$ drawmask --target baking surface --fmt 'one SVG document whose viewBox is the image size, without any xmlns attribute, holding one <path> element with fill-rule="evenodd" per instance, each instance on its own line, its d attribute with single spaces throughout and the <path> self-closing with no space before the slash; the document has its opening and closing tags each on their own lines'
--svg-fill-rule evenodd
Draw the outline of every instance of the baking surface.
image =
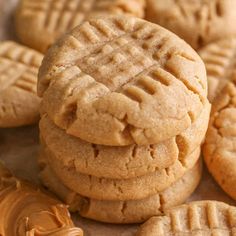
<svg viewBox="0 0 236 236">
<path fill-rule="evenodd" d="M 38 129 L 37 126 L 33 126 L 11 129 L 0 129 L 0 158 L 15 175 L 39 184 L 39 181 L 37 177 L 38 170 L 37 165 L 37 157 L 39 149 Z M 83 229 L 86 236 L 133 236 L 137 228 L 137 225 L 119 225 L 105 224 L 81 218 L 75 214 L 73 217 L 75 224 Z M 228 197 L 216 184 L 204 167 L 204 172 L 202 180 L 198 188 L 189 200 L 189 201 L 196 200 L 217 200 L 226 202 L 235 206 L 235 201 Z M 13 19 L 12 13 L 16 4 L 17 0 L 0 0 L 0 40 L 7 39 L 13 39 L 15 38 L 14 34 Z"/>
</svg>

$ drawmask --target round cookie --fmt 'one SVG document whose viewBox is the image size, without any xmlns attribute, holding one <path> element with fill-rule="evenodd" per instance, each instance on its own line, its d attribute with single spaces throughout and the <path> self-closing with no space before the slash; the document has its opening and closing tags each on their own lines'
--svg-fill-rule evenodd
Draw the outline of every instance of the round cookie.
<svg viewBox="0 0 236 236">
<path fill-rule="evenodd" d="M 212 113 L 208 130 L 205 143 L 203 147 L 204 158 L 209 171 L 213 176 L 222 189 L 234 199 L 236 199 L 236 190 L 234 186 L 236 185 L 236 119 L 236 84 L 229 82 L 222 91 L 214 101 L 212 111 Z"/>
<path fill-rule="evenodd" d="M 236 208 L 227 204 L 222 202 L 212 201 L 196 201 L 198 202 L 193 202 L 183 205 L 167 210 L 163 216 L 152 217 L 145 223 L 141 226 L 136 235 L 137 236 L 168 236 L 166 235 L 185 236 L 202 235 L 206 236 L 210 235 L 225 236 L 235 235 L 236 219 Z"/>
<path fill-rule="evenodd" d="M 15 127 L 19 126 L 32 124 L 37 122 L 39 118 L 39 106 L 40 100 L 36 93 L 36 89 L 38 69 L 41 63 L 42 59 L 42 55 L 39 53 L 33 50 L 11 41 L 2 41 L 0 44 L 0 128 L 5 127 Z"/>
<path fill-rule="evenodd" d="M 93 175 L 97 177 L 121 179 L 126 179 L 141 176 L 167 167 L 173 164 L 177 159 L 181 159 L 189 154 L 198 147 L 199 147 L 205 135 L 208 125 L 210 106 L 208 103 L 196 121 L 186 130 L 177 136 L 158 144 L 142 146 L 132 145 L 121 147 L 115 147 L 91 144 L 80 139 L 67 134 L 61 129 L 55 126 L 46 115 L 42 117 L 40 123 L 40 132 L 41 140 L 52 152 L 57 162 L 59 161 L 65 167 L 69 169 L 74 168 L 82 174 Z"/>
<path fill-rule="evenodd" d="M 39 189 L 24 181 L 17 179 L 0 163 L 0 213 L 0 235 L 4 236 L 37 235 L 70 235 L 83 236 L 83 233 L 81 229 L 75 227 L 71 219 L 67 206 L 63 204 L 59 201 L 53 198 L 48 194 L 44 193 Z"/>
<path fill-rule="evenodd" d="M 208 99 L 212 102 L 214 99 L 221 91 L 228 81 L 232 80 L 236 75 L 236 37 L 229 37 L 217 41 L 210 44 L 200 50 L 199 49 L 199 54 L 203 60 L 205 64 L 207 72 L 208 82 Z"/>
<path fill-rule="evenodd" d="M 177 1 L 173 0 L 147 0 L 146 19 L 150 21 L 158 24 L 170 30 L 175 33 L 182 38 L 191 45 L 194 49 L 198 49 L 212 41 L 229 36 L 236 33 L 236 26 L 234 23 L 236 20 L 236 15 L 235 11 L 236 5 L 236 0 L 226 0 L 222 1 L 210 0 L 181 0 Z"/>
<path fill-rule="evenodd" d="M 144 13 L 145 1 L 143 0 L 86 0 L 52 0 L 42 1 L 20 0 L 16 13 L 15 20 L 15 26 L 17 35 L 22 42 L 27 45 L 40 51 L 45 52 L 58 38 L 69 30 L 80 24 L 91 17 L 95 17 L 106 14 L 113 14 L 117 15 L 122 14 L 127 14 L 139 17 L 143 17 Z"/>
<path fill-rule="evenodd" d="M 71 211 L 78 211 L 81 216 L 99 221 L 110 223 L 137 223 L 142 222 L 153 216 L 162 214 L 162 211 L 182 203 L 188 198 L 198 185 L 201 177 L 201 163 L 200 161 L 180 179 L 162 192 L 144 199 L 139 200 L 121 201 L 101 201 L 84 197 L 72 191 L 62 184 L 44 160 L 39 160 L 42 168 L 40 174 L 41 179 L 46 187 L 60 197 L 65 203 L 69 205 Z"/>
<path fill-rule="evenodd" d="M 74 191 L 84 196 L 100 200 L 133 200 L 142 199 L 155 194 L 169 187 L 173 183 L 183 176 L 187 171 L 193 167 L 199 158 L 200 148 L 197 148 L 193 153 L 181 160 L 177 160 L 173 165 L 167 168 L 139 177 L 128 179 L 114 179 L 98 178 L 94 176 L 90 175 L 85 175 L 78 172 L 73 168 L 70 169 L 66 168 L 58 162 L 55 161 L 51 162 L 55 158 L 52 152 L 46 147 L 44 147 L 42 153 L 47 159 L 49 165 L 58 177 L 63 184 L 67 186 Z"/>
<path fill-rule="evenodd" d="M 158 143 L 181 133 L 193 123 L 201 113 L 207 101 L 207 85 L 205 67 L 202 61 L 195 51 L 182 40 L 170 32 L 159 26 L 137 18 L 125 16 L 93 19 L 82 24 L 59 40 L 47 53 L 39 73 L 38 94 L 43 97 L 42 104 L 42 113 L 47 113 L 53 122 L 68 133 L 91 143 L 115 146 L 120 146 L 132 144 L 145 145 Z"/>
</svg>

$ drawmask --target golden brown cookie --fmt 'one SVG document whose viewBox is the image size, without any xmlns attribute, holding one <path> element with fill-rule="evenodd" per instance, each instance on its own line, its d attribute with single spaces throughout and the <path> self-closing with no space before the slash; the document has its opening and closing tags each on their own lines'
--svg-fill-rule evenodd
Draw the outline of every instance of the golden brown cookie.
<svg viewBox="0 0 236 236">
<path fill-rule="evenodd" d="M 56 175 L 45 161 L 41 159 L 40 162 L 42 168 L 40 174 L 41 179 L 47 188 L 58 195 L 65 203 L 69 205 L 71 211 L 78 211 L 81 216 L 100 221 L 111 223 L 135 223 L 142 222 L 153 216 L 162 214 L 162 211 L 182 203 L 189 197 L 199 183 L 201 176 L 201 163 L 199 162 L 180 179 L 162 192 L 144 199 L 139 200 L 121 201 L 101 201 L 84 197 L 72 191 L 61 183 Z"/>
<path fill-rule="evenodd" d="M 0 235 L 3 236 L 47 235 L 68 236 L 83 236 L 82 230 L 78 228 L 75 228 L 66 206 L 59 201 L 53 198 L 49 195 L 40 191 L 39 189 L 24 181 L 19 180 L 12 176 L 10 172 L 0 163 Z"/>
<path fill-rule="evenodd" d="M 196 201 L 198 202 L 193 202 L 183 205 L 167 210 L 163 216 L 155 217 L 150 218 L 147 222 L 142 225 L 136 235 L 137 236 L 212 236 L 228 236 L 235 235 L 236 229 L 236 208 L 227 204 L 222 202 L 212 201 Z"/>
<path fill-rule="evenodd" d="M 103 145 L 120 146 L 132 144 L 145 145 L 158 143 L 179 134 L 189 127 L 201 113 L 207 101 L 207 84 L 204 64 L 194 50 L 172 33 L 156 25 L 137 18 L 123 16 L 94 19 L 86 22 L 77 27 L 70 33 L 66 35 L 51 48 L 44 59 L 39 75 L 38 91 L 39 95 L 43 96 L 42 113 L 47 113 L 53 122 L 68 133 L 89 142 Z"/>
<path fill-rule="evenodd" d="M 40 100 L 36 93 L 36 89 L 38 69 L 41 63 L 42 59 L 42 55 L 35 51 L 14 42 L 8 41 L 0 42 L 0 127 L 13 127 L 32 124 L 37 122 L 39 118 L 39 104 Z"/>
<path fill-rule="evenodd" d="M 227 82 L 236 78 L 236 37 L 226 37 L 226 38 L 219 40 L 208 45 L 200 50 L 199 53 L 205 64 L 207 72 L 208 82 L 208 97 L 211 103 L 214 99 L 220 92 L 226 84 Z"/>
<path fill-rule="evenodd" d="M 205 143 L 203 147 L 204 158 L 208 168 L 210 172 L 218 183 L 226 193 L 228 193 L 232 198 L 236 199 L 236 135 L 236 84 L 229 82 L 226 86 L 214 101 L 212 108 L 211 118 L 207 134 Z"/>
<path fill-rule="evenodd" d="M 160 0 L 147 0 L 146 19 L 150 21 L 158 24 L 172 31 L 189 43 L 195 50 L 210 42 L 236 33 L 236 26 L 234 22 L 236 21 L 236 14 L 235 10 L 236 6 L 236 0 L 165 0 L 167 1 Z"/>
<path fill-rule="evenodd" d="M 131 178 L 144 175 L 168 167 L 173 164 L 177 159 L 181 159 L 188 155 L 200 145 L 205 135 L 208 124 L 210 109 L 210 105 L 208 103 L 202 113 L 194 123 L 186 130 L 179 135 L 170 139 L 157 144 L 144 146 L 131 145 L 122 147 L 115 147 L 91 144 L 80 139 L 67 134 L 61 129 L 55 126 L 46 115 L 42 117 L 40 123 L 40 133 L 42 142 L 52 151 L 57 162 L 59 161 L 65 167 L 69 169 L 74 167 L 79 172 L 83 174 L 92 175 L 97 177 L 123 179 Z"/>
<path fill-rule="evenodd" d="M 185 173 L 195 165 L 199 158 L 200 148 L 198 148 L 192 153 L 188 156 L 183 158 L 182 160 L 178 160 L 171 166 L 140 177 L 133 178 L 127 179 L 116 179 L 98 178 L 94 176 L 82 174 L 74 168 L 67 168 L 60 163 L 55 161 L 55 158 L 52 152 L 45 146 L 44 147 L 41 155 L 45 155 L 45 159 L 46 158 L 49 165 L 58 177 L 62 183 L 74 191 L 84 196 L 95 199 L 102 200 L 134 200 L 146 198 L 159 192 L 167 188 L 172 184 L 182 177 Z M 116 168 L 115 166 L 112 168 Z"/>
<path fill-rule="evenodd" d="M 115 14 L 113 15 L 126 14 L 143 18 L 144 14 L 145 0 L 67 0 L 50 0 L 44 1 L 20 0 L 19 5 L 16 12 L 15 23 L 17 35 L 22 42 L 27 45 L 40 51 L 45 52 L 58 38 L 69 30 L 87 20 L 88 18 L 95 17 L 106 14 Z"/>
</svg>

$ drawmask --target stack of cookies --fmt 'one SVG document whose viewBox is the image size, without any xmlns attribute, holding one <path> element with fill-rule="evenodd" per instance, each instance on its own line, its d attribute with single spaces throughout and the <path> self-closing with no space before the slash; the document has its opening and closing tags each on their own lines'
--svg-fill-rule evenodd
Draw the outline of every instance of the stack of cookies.
<svg viewBox="0 0 236 236">
<path fill-rule="evenodd" d="M 195 51 L 182 40 L 172 33 L 159 26 L 137 18 L 125 16 L 114 16 L 94 19 L 85 22 L 61 38 L 48 52 L 45 57 L 39 73 L 38 94 L 42 97 L 40 129 L 42 148 L 40 159 L 42 180 L 46 186 L 57 194 L 69 205 L 71 210 L 79 212 L 82 216 L 106 222 L 119 223 L 142 222 L 154 215 L 158 215 L 165 209 L 185 201 L 197 186 L 201 176 L 200 153 L 200 146 L 204 138 L 208 123 L 210 107 L 207 97 L 207 84 L 205 66 Z"/>
</svg>

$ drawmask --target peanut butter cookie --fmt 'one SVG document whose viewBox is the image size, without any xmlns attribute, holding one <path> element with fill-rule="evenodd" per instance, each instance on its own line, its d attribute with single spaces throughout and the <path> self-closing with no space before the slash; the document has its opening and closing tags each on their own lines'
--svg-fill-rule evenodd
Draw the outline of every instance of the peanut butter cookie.
<svg viewBox="0 0 236 236">
<path fill-rule="evenodd" d="M 20 0 L 20 2 L 16 12 L 15 22 L 17 35 L 21 41 L 25 44 L 42 52 L 45 52 L 58 38 L 69 30 L 87 20 L 88 18 L 106 14 L 115 14 L 113 15 L 126 14 L 140 17 L 144 17 L 144 12 L 145 0 L 68 0 L 50 0 L 44 1 Z"/>
<path fill-rule="evenodd" d="M 204 158 L 208 168 L 210 172 L 221 187 L 227 193 L 234 199 L 236 199 L 236 187 L 235 189 L 236 181 L 236 84 L 232 82 L 228 82 L 226 86 L 222 91 L 216 98 L 213 104 L 212 113 L 208 130 L 205 143 L 203 147 Z"/>
<path fill-rule="evenodd" d="M 191 45 L 194 49 L 198 49 L 212 41 L 232 35 L 236 33 L 236 26 L 234 22 L 236 21 L 236 14 L 235 10 L 236 6 L 236 0 L 165 0 L 167 1 L 159 0 L 147 0 L 147 4 L 146 19 L 152 22 L 159 24 L 175 33 Z"/>
<path fill-rule="evenodd" d="M 199 54 L 203 60 L 205 64 L 207 72 L 208 82 L 208 97 L 211 103 L 214 99 L 220 92 L 226 84 L 229 81 L 233 80 L 236 76 L 236 37 L 229 37 L 217 41 L 210 44 L 205 47 L 199 51 Z"/>
<path fill-rule="evenodd" d="M 0 42 L 0 127 L 13 127 L 32 124 L 37 122 L 39 118 L 39 106 L 40 100 L 36 93 L 36 89 L 38 69 L 41 63 L 42 59 L 42 55 L 35 51 L 14 42 L 8 41 Z"/>
<path fill-rule="evenodd" d="M 136 235 L 137 236 L 168 236 L 172 235 L 179 236 L 206 236 L 210 235 L 225 236 L 235 235 L 236 223 L 236 208 L 222 202 L 212 201 L 200 201 L 196 202 L 193 202 L 170 209 L 166 211 L 164 216 L 154 217 L 150 218 L 147 222 L 143 224 Z"/>
<path fill-rule="evenodd" d="M 39 73 L 38 94 L 43 97 L 42 106 L 42 113 L 46 113 L 55 124 L 70 134 L 92 143 L 105 145 L 120 146 L 132 144 L 145 145 L 158 143 L 179 134 L 191 126 L 201 113 L 207 101 L 207 84 L 205 68 L 202 61 L 195 51 L 182 40 L 170 32 L 159 26 L 137 18 L 124 16 L 93 19 L 82 24 L 63 37 L 50 49 L 45 58 Z"/>
</svg>

